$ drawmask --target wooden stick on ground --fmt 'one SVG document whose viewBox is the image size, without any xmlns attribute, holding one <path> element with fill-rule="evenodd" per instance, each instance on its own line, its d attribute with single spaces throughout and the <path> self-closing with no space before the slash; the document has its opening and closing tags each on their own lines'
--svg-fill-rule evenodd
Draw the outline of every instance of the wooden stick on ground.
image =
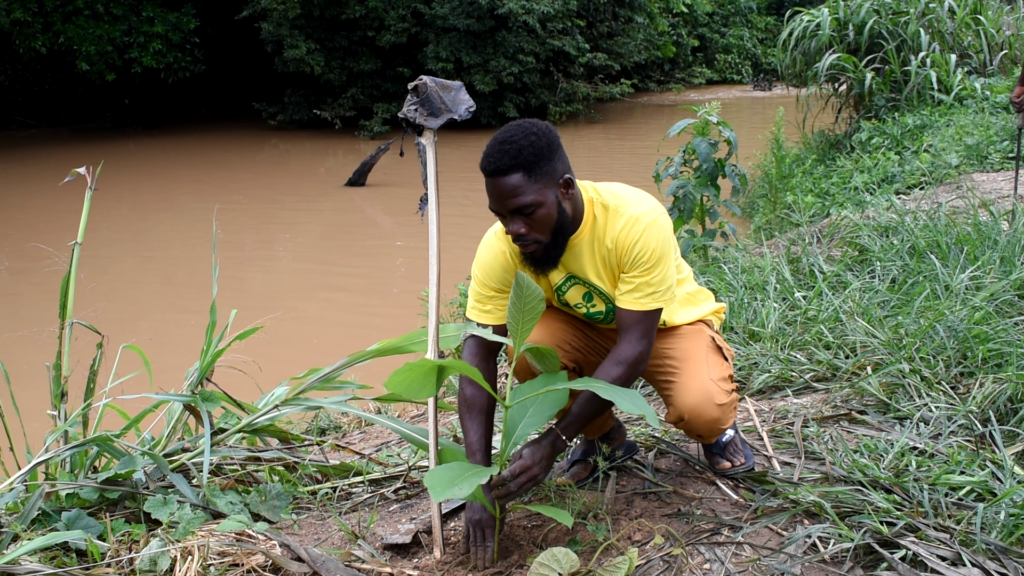
<svg viewBox="0 0 1024 576">
<path fill-rule="evenodd" d="M 776 472 L 781 472 L 781 468 L 776 458 L 767 434 L 764 430 L 754 409 L 749 398 L 747 398 L 747 408 L 751 415 L 756 428 L 760 434 L 764 442 L 772 464 Z"/>
<path fill-rule="evenodd" d="M 440 268 L 439 239 L 439 209 L 436 154 L 436 132 L 431 129 L 424 129 L 422 134 L 417 138 L 423 145 L 426 159 L 428 198 L 428 241 L 429 263 L 428 286 L 428 338 L 427 359 L 437 360 L 439 356 L 439 316 Z M 427 408 L 428 420 L 428 461 L 430 470 L 437 466 L 438 436 L 437 400 L 436 396 L 429 399 Z M 440 560 L 444 554 L 444 541 L 441 505 L 432 501 L 430 505 L 432 524 L 433 550 L 434 558 Z"/>
</svg>

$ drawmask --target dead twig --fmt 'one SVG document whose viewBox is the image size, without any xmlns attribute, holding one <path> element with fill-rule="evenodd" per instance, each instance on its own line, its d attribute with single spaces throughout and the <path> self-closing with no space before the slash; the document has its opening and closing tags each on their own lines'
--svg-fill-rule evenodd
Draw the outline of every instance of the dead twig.
<svg viewBox="0 0 1024 576">
<path fill-rule="evenodd" d="M 770 458 L 772 465 L 776 472 L 781 472 L 781 468 L 774 454 L 774 451 L 767 434 L 762 427 L 756 412 L 754 409 L 750 399 L 746 397 L 748 410 L 752 418 L 756 428 L 765 444 L 766 450 Z"/>
</svg>

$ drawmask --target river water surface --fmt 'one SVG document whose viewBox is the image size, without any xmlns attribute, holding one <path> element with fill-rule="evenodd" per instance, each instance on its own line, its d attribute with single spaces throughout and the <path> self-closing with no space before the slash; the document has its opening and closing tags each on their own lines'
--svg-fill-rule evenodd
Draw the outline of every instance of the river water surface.
<svg viewBox="0 0 1024 576">
<path fill-rule="evenodd" d="M 405 158 L 399 158 L 397 142 L 378 164 L 363 189 L 341 187 L 352 171 L 382 140 L 364 141 L 340 131 L 287 131 L 256 124 L 175 128 L 141 132 L 62 131 L 0 134 L 0 360 L 6 365 L 32 442 L 36 444 L 50 425 L 45 364 L 54 360 L 59 284 L 81 216 L 84 180 L 58 185 L 71 168 L 105 162 L 92 206 L 80 263 L 75 317 L 99 328 L 108 338 L 108 353 L 100 383 L 106 383 L 117 346 L 134 342 L 151 359 L 156 391 L 176 391 L 199 355 L 210 304 L 212 229 L 216 219 L 220 270 L 218 302 L 222 322 L 237 308 L 236 329 L 259 324 L 266 328 L 238 347 L 216 375 L 217 382 L 246 401 L 311 367 L 324 366 L 375 342 L 414 330 L 425 323 L 420 295 L 427 283 L 427 226 L 415 209 L 422 189 L 414 144 L 407 138 Z M 566 123 L 558 128 L 578 178 L 621 181 L 657 194 L 651 175 L 657 159 L 672 153 L 681 143 L 660 140 L 672 123 L 695 114 L 679 106 L 721 99 L 723 118 L 732 124 L 740 140 L 740 163 L 749 169 L 780 106 L 786 109 L 788 134 L 795 134 L 795 95 L 779 89 L 769 95 L 741 87 L 713 86 L 672 94 L 643 94 L 597 107 L 602 119 Z M 443 299 L 454 296 L 456 284 L 466 279 L 479 237 L 492 224 L 477 163 L 492 130 L 445 128 L 438 133 Z M 72 406 L 78 404 L 96 337 L 80 327 L 74 337 Z M 376 386 L 402 360 L 392 359 L 356 368 L 353 379 Z M 139 376 L 114 390 L 117 395 L 148 391 L 147 379 Z M 138 358 L 125 357 L 117 376 L 142 368 Z"/>
</svg>

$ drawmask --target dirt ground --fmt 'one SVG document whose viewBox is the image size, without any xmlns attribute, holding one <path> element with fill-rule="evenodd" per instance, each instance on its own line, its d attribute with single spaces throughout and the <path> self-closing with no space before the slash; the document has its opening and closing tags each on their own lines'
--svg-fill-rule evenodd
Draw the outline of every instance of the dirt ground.
<svg viewBox="0 0 1024 576">
<path fill-rule="evenodd" d="M 472 572 L 461 552 L 461 507 L 447 512 L 445 519 L 445 556 L 438 561 L 433 560 L 428 495 L 421 486 L 397 478 L 393 489 L 366 499 L 353 510 L 314 510 L 292 525 L 277 528 L 303 545 L 344 555 L 347 565 L 365 574 L 428 575 L 506 574 L 525 575 L 533 558 L 547 548 L 559 546 L 575 549 L 586 567 L 602 544 L 608 543 L 594 564 L 595 568 L 632 546 L 639 550 L 638 574 L 765 574 L 787 572 L 811 575 L 845 573 L 837 558 L 805 559 L 819 551 L 808 542 L 787 540 L 797 522 L 809 523 L 807 519 L 792 518 L 765 526 L 749 479 L 720 479 L 706 468 L 697 443 L 670 429 L 653 434 L 639 425 L 632 427 L 642 451 L 627 464 L 620 465 L 584 489 L 545 487 L 536 489 L 523 503 L 552 504 L 569 509 L 577 521 L 571 530 L 531 511 L 518 511 L 510 515 L 501 539 L 501 563 L 487 572 Z M 803 403 L 820 411 L 820 397 L 770 402 L 742 401 L 739 413 L 740 428 L 757 457 L 755 477 L 774 469 L 764 437 L 769 437 L 780 407 L 787 413 Z M 402 442 L 381 427 L 372 427 L 344 435 L 342 443 L 371 456 Z M 394 544 L 404 533 L 409 544 Z M 656 397 L 651 404 L 663 414 Z"/>
</svg>

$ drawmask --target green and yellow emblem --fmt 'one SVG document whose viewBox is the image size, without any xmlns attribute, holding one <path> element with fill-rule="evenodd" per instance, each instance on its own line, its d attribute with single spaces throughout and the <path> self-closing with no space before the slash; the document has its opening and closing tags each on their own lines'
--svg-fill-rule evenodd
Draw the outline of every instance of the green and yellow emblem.
<svg viewBox="0 0 1024 576">
<path fill-rule="evenodd" d="M 573 310 L 579 315 L 588 321 L 600 325 L 610 325 L 615 323 L 615 304 L 611 297 L 602 289 L 589 281 L 569 273 L 554 288 L 554 293 L 557 303 L 567 309 Z"/>
</svg>

